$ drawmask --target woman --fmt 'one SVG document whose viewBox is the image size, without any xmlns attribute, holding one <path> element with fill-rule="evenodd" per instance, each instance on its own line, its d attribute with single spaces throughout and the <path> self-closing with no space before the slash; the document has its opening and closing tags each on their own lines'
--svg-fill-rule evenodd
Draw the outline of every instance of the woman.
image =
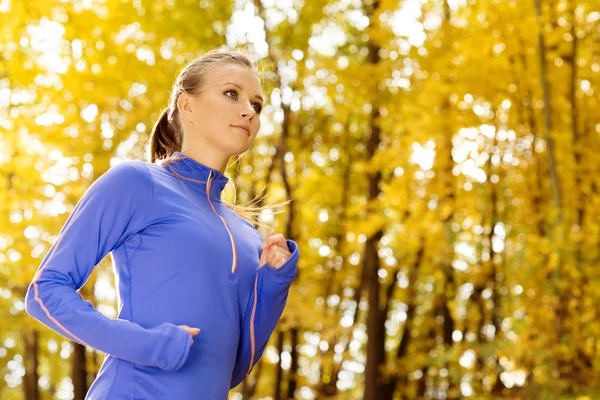
<svg viewBox="0 0 600 400">
<path fill-rule="evenodd" d="M 60 232 L 58 238 L 44 258 L 28 290 L 26 301 L 27 313 L 55 331 L 74 341 L 106 353 L 102 366 L 86 397 L 91 400 L 144 399 L 169 400 L 221 400 L 249 374 L 258 361 L 283 311 L 291 283 L 296 273 L 299 251 L 295 242 L 271 231 L 264 240 L 248 219 L 248 212 L 257 214 L 260 210 L 223 203 L 221 194 L 229 179 L 224 174 L 229 158 L 249 150 L 258 132 L 263 101 L 258 74 L 253 63 L 242 52 L 212 51 L 185 66 L 174 84 L 169 105 L 154 126 L 149 143 L 150 162 L 134 160 L 115 165 L 93 183 L 80 200 Z M 109 253 L 113 254 L 119 298 L 118 319 L 106 318 L 76 292 L 86 282 L 94 267 Z"/>
</svg>

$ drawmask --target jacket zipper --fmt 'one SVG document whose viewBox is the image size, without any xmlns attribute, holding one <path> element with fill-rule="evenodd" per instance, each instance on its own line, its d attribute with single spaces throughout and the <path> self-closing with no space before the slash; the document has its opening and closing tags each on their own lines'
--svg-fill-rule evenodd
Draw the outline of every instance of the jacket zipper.
<svg viewBox="0 0 600 400">
<path fill-rule="evenodd" d="M 213 210 L 223 223 L 229 235 L 231 241 L 233 256 L 233 260 L 231 274 L 235 274 L 237 267 L 237 254 L 235 242 L 232 234 L 224 218 L 218 213 L 211 200 L 210 191 L 213 175 L 213 171 L 210 171 L 206 189 L 207 198 Z M 253 363 L 255 355 L 255 331 L 254 326 L 257 303 L 258 287 L 258 271 L 255 276 L 254 289 L 254 301 L 251 315 L 250 328 L 251 356 L 248 371 L 246 375 L 249 375 L 253 367 Z"/>
<path fill-rule="evenodd" d="M 210 189 L 212 181 L 213 172 L 211 169 L 209 176 L 208 182 L 206 188 L 206 192 L 208 200 L 212 208 L 215 213 L 222 221 L 229 235 L 231 243 L 233 256 L 232 266 L 231 271 L 231 275 L 235 274 L 237 267 L 237 254 L 235 242 L 232 234 L 224 218 L 218 213 L 211 200 L 210 193 Z"/>
</svg>

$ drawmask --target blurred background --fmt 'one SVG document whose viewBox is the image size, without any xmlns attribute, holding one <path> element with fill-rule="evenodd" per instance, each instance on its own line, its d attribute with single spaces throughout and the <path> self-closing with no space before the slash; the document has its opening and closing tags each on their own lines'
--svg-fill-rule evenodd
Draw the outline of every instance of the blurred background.
<svg viewBox="0 0 600 400">
<path fill-rule="evenodd" d="M 229 399 L 354 399 L 377 400 L 422 399 L 599 399 L 600 345 L 600 178 L 600 99 L 600 0 L 253 0 L 0 0 L 0 400 L 82 399 L 105 355 L 62 338 L 26 314 L 23 299 L 36 270 L 84 190 L 111 166 L 126 159 L 146 159 L 144 145 L 156 118 L 167 105 L 170 89 L 179 70 L 195 56 L 216 47 L 249 49 L 261 68 L 266 99 L 261 130 L 252 149 L 230 164 L 228 174 L 237 186 L 229 185 L 224 195 L 242 204 L 267 188 L 266 204 L 293 199 L 283 214 L 263 214 L 262 219 L 299 244 L 303 254 L 284 314 L 258 366 Z M 80 293 L 107 317 L 118 315 L 111 257 L 104 258 Z"/>
</svg>

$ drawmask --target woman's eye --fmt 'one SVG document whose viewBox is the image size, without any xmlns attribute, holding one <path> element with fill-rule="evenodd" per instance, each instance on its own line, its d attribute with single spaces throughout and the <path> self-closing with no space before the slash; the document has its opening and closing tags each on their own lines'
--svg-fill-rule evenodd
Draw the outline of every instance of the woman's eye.
<svg viewBox="0 0 600 400">
<path fill-rule="evenodd" d="M 228 97 L 233 98 L 237 97 L 237 91 L 235 90 L 227 90 L 224 94 Z M 259 103 L 254 103 L 253 105 L 257 113 L 260 113 L 262 110 L 262 105 Z M 228 93 L 235 93 L 235 96 L 233 97 L 229 96 Z"/>
</svg>

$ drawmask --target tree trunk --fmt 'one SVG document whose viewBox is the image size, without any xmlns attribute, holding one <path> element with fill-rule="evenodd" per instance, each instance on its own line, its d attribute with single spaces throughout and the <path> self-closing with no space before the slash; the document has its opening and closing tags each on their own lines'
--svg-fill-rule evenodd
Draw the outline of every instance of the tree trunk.
<svg viewBox="0 0 600 400">
<path fill-rule="evenodd" d="M 376 235 L 368 239 L 365 246 L 364 262 L 366 266 L 367 273 L 368 297 L 369 311 L 367 317 L 367 334 L 368 338 L 367 347 L 367 359 L 365 373 L 365 400 L 380 400 L 379 392 L 381 383 L 380 368 L 385 360 L 384 337 L 385 337 L 384 324 L 380 307 L 380 286 L 378 274 L 379 265 L 379 261 L 376 247 L 382 236 L 382 231 L 379 230 Z"/>
<path fill-rule="evenodd" d="M 71 359 L 71 364 L 72 368 L 71 375 L 74 391 L 74 400 L 82 400 L 84 399 L 88 389 L 87 378 L 86 355 L 86 347 L 75 342 L 71 342 L 74 347 L 74 350 Z"/>
<path fill-rule="evenodd" d="M 558 226 L 562 221 L 562 202 L 561 187 L 557 169 L 554 140 L 552 136 L 552 108 L 550 88 L 546 65 L 546 47 L 545 42 L 544 27 L 542 19 L 542 11 L 541 0 L 535 0 L 536 13 L 538 20 L 539 31 L 538 35 L 540 78 L 542 86 L 544 109 L 545 131 L 547 147 L 549 172 L 550 176 L 552 202 L 555 208 L 558 213 L 556 222 Z"/>
<path fill-rule="evenodd" d="M 383 231 L 380 227 L 365 243 L 363 263 L 363 268 L 366 274 L 366 282 L 368 289 L 368 306 L 369 312 L 367 316 L 367 356 L 365 372 L 365 387 L 364 400 L 380 400 L 380 387 L 382 383 L 381 374 L 381 368 L 385 360 L 385 352 L 384 343 L 385 335 L 384 318 L 380 301 L 380 286 L 378 273 L 379 267 L 379 259 L 377 249 L 379 242 L 383 235 Z M 379 116 L 379 105 L 373 101 L 370 119 L 370 135 L 367 145 L 367 164 L 373 159 L 380 143 L 381 128 L 377 120 Z M 367 177 L 369 186 L 368 199 L 369 204 L 376 203 L 380 193 L 381 171 L 369 172 Z M 380 63 L 379 48 L 372 37 L 368 43 L 368 63 L 372 68 Z M 380 1 L 375 0 L 371 6 L 367 6 L 366 13 L 370 22 L 369 27 L 377 26 L 377 18 Z M 372 92 L 376 95 L 378 89 L 376 85 Z"/>
<path fill-rule="evenodd" d="M 547 70 L 545 37 L 543 16 L 541 0 L 535 0 L 535 6 L 538 25 L 538 47 L 540 78 L 542 89 L 544 108 L 545 136 L 547 148 L 547 154 L 551 192 L 551 201 L 553 208 L 550 214 L 550 242 L 554 252 L 559 257 L 556 266 L 550 271 L 551 285 L 554 289 L 554 293 L 557 298 L 554 319 L 554 325 L 556 340 L 553 357 L 556 363 L 553 377 L 560 378 L 566 368 L 565 361 L 561 348 L 561 341 L 567 340 L 565 329 L 567 314 L 565 294 L 561 288 L 562 274 L 563 233 L 562 225 L 563 221 L 562 198 L 560 179 L 558 175 L 554 139 L 552 135 L 552 110 L 551 93 Z"/>
<path fill-rule="evenodd" d="M 281 358 L 282 358 L 284 339 L 284 335 L 283 331 L 279 329 L 277 335 L 277 347 L 278 361 L 276 367 L 276 377 L 274 386 L 273 391 L 274 389 L 274 397 L 273 395 L 274 400 L 281 400 L 281 388 L 283 381 L 283 373 L 282 362 Z"/>
<path fill-rule="evenodd" d="M 36 329 L 32 329 L 24 334 L 25 372 L 23 388 L 24 392 L 24 400 L 40 400 L 40 396 L 38 384 L 39 377 L 38 374 L 38 362 L 39 340 L 39 334 Z"/>
<path fill-rule="evenodd" d="M 440 308 L 440 315 L 443 320 L 441 333 L 446 352 L 450 352 L 453 345 L 452 335 L 455 328 L 455 323 L 452 316 L 449 304 L 454 300 L 455 286 L 453 262 L 454 256 L 455 234 L 452 229 L 456 208 L 456 182 L 452 173 L 454 162 L 452 158 L 452 142 L 453 132 L 447 122 L 442 129 L 442 136 L 436 156 L 439 177 L 438 179 L 440 198 L 438 208 L 439 218 L 444 234 L 443 241 L 442 256 L 438 257 L 437 268 L 443 273 Z M 447 378 L 448 382 L 447 399 L 454 399 L 460 392 L 452 373 L 453 363 L 449 359 L 445 366 L 449 373 Z M 450 7 L 446 0 L 444 7 L 443 31 L 447 34 L 448 40 L 450 40 Z M 439 110 L 445 121 L 451 121 L 450 110 L 451 106 L 449 97 L 445 97 Z M 445 78 L 446 82 L 449 83 L 449 78 Z"/>
<path fill-rule="evenodd" d="M 297 387 L 298 367 L 299 366 L 298 353 L 297 349 L 299 345 L 299 329 L 295 327 L 291 329 L 291 362 L 289 374 L 288 378 L 288 382 L 287 399 L 295 399 L 295 392 Z"/>
<path fill-rule="evenodd" d="M 569 11 L 571 23 L 570 33 L 572 38 L 572 51 L 570 61 L 571 67 L 569 103 L 570 101 L 572 142 L 575 163 L 574 167 L 576 198 L 575 202 L 576 206 L 575 225 L 578 232 L 582 232 L 584 223 L 586 198 L 587 194 L 582 190 L 584 173 L 583 166 L 583 152 L 584 146 L 579 131 L 579 117 L 576 93 L 578 74 L 577 66 L 578 48 L 578 40 L 576 26 L 576 16 L 575 12 L 576 0 L 569 0 Z M 581 334 L 583 324 L 579 318 L 575 323 L 578 332 L 577 341 L 577 350 L 575 358 L 576 365 L 573 371 L 572 379 L 583 385 L 589 385 L 594 376 L 592 365 L 592 361 L 582 348 L 582 343 L 585 339 Z M 586 290 L 589 286 L 588 273 L 583 264 L 581 239 L 577 239 L 574 244 L 575 268 L 579 276 L 577 278 L 579 282 L 575 297 L 577 299 L 576 308 L 572 314 L 581 318 L 584 312 L 584 300 L 586 296 Z"/>
<path fill-rule="evenodd" d="M 416 284 L 419 268 L 422 264 L 425 251 L 425 240 L 421 236 L 419 248 L 416 253 L 414 262 L 410 268 L 409 285 L 406 290 L 407 306 L 406 317 L 395 357 L 395 364 L 397 373 L 392 376 L 389 381 L 382 385 L 381 392 L 381 400 L 392 400 L 400 382 L 408 382 L 408 375 L 409 371 L 404 368 L 402 364 L 408 354 L 408 349 L 411 339 L 414 318 L 417 304 L 416 300 L 417 290 Z M 394 288 L 398 286 L 395 278 L 391 284 Z M 388 295 L 386 304 L 390 305 L 391 295 Z M 387 311 L 382 315 L 387 321 Z"/>
</svg>

